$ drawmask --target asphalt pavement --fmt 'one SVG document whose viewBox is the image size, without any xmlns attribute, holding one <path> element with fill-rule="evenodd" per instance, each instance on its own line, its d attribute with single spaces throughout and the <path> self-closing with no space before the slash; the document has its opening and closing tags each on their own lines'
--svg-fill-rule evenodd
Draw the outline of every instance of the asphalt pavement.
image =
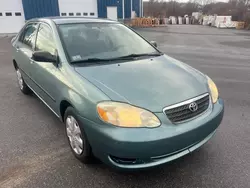
<svg viewBox="0 0 250 188">
<path fill-rule="evenodd" d="M 83 165 L 71 154 L 64 131 L 64 125 L 36 97 L 23 95 L 18 89 L 15 72 L 12 64 L 10 42 L 10 36 L 0 36 L 0 188 L 7 188 L 15 187 L 20 188 L 65 188 L 103 188 L 153 188 L 157 187 L 162 188 L 199 188 L 245 188 L 250 187 L 250 32 L 227 29 L 219 29 L 202 26 L 180 25 L 166 27 L 139 29 L 138 32 L 148 39 L 157 41 L 160 50 L 171 56 L 188 64 L 205 73 L 213 79 L 217 85 L 221 96 L 225 102 L 225 115 L 222 123 L 214 137 L 200 149 L 182 158 L 156 169 L 141 172 L 125 173 L 117 172 L 101 163 L 90 165 Z"/>
</svg>

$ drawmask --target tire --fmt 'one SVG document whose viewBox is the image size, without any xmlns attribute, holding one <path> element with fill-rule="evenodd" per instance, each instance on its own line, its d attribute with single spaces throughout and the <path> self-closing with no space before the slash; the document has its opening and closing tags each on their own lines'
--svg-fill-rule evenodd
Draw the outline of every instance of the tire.
<svg viewBox="0 0 250 188">
<path fill-rule="evenodd" d="M 23 94 L 28 95 L 32 93 L 32 92 L 25 82 L 21 73 L 20 69 L 17 67 L 16 70 L 17 79 L 19 88 L 22 92 Z"/>
<path fill-rule="evenodd" d="M 91 147 L 88 140 L 86 135 L 83 129 L 82 123 L 77 119 L 77 114 L 74 108 L 72 107 L 68 107 L 65 112 L 64 119 L 66 136 L 67 136 L 70 148 L 76 158 L 82 162 L 82 163 L 87 164 L 93 163 L 94 156 L 93 156 Z M 75 125 L 69 124 L 73 122 L 73 123 Z M 80 140 L 81 138 L 82 142 L 80 142 Z M 80 145 L 83 147 L 79 147 Z M 83 144 L 81 145 L 80 143 L 81 143 Z"/>
</svg>

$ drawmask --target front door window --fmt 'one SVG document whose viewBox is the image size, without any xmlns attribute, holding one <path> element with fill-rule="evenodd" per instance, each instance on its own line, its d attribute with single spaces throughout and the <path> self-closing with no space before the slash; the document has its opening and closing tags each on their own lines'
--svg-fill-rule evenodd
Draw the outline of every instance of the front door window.
<svg viewBox="0 0 250 188">
<path fill-rule="evenodd" d="M 55 55 L 56 49 L 55 43 L 52 35 L 52 31 L 51 31 L 50 27 L 44 24 L 41 24 L 38 30 L 37 38 L 36 43 L 35 51 L 42 51 L 49 52 L 51 55 Z"/>
</svg>

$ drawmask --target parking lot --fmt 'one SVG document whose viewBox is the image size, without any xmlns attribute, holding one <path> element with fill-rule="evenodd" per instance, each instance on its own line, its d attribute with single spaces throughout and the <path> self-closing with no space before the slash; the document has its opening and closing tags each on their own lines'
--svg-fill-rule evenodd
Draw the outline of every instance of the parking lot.
<svg viewBox="0 0 250 188">
<path fill-rule="evenodd" d="M 160 50 L 169 55 L 190 65 L 208 75 L 214 80 L 225 103 L 225 114 L 224 119 L 215 136 L 200 149 L 184 157 L 159 168 L 141 172 L 125 173 L 117 172 L 98 162 L 89 166 L 81 164 L 70 151 L 64 131 L 64 126 L 45 105 L 33 96 L 25 96 L 19 90 L 14 69 L 12 63 L 10 41 L 10 36 L 0 35 L 0 167 L 0 187 L 6 188 L 13 187 L 21 188 L 60 187 L 72 187 L 95 188 L 105 187 L 110 188 L 132 188 L 139 187 L 148 188 L 157 187 L 196 188 L 200 187 L 219 188 L 245 188 L 250 186 L 250 54 L 250 32 L 227 29 L 219 29 L 203 26 L 181 25 L 173 25 L 166 27 L 137 29 L 137 31 L 149 40 L 156 41 Z"/>
</svg>

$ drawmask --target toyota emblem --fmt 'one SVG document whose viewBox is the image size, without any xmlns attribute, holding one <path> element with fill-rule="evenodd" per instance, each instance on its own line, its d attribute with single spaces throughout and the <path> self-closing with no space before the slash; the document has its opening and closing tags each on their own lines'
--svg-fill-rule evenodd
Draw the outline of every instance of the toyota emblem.
<svg viewBox="0 0 250 188">
<path fill-rule="evenodd" d="M 198 106 L 197 103 L 193 102 L 189 104 L 189 110 L 193 112 L 197 111 L 198 110 Z"/>
</svg>

